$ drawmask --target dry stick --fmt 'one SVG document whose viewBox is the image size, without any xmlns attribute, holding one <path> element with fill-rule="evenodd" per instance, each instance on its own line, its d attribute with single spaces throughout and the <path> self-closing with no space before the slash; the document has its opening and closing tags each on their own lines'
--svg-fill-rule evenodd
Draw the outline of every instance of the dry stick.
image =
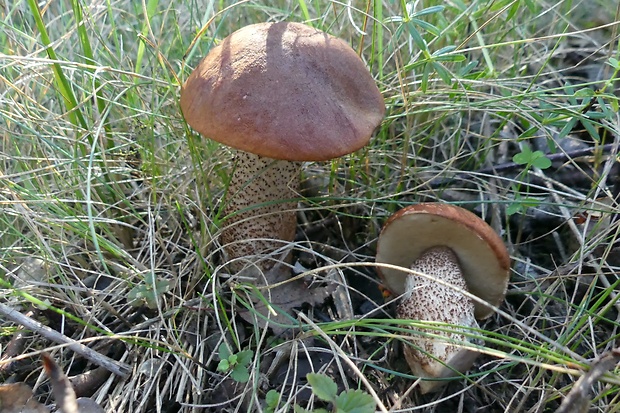
<svg viewBox="0 0 620 413">
<path fill-rule="evenodd" d="M 427 184 L 429 187 L 434 189 L 443 187 L 451 184 L 459 180 L 470 178 L 474 176 L 481 175 L 495 174 L 499 172 L 503 172 L 523 167 L 524 165 L 513 162 L 509 162 L 497 165 L 492 167 L 484 168 L 469 172 L 461 172 L 450 178 L 444 178 L 432 179 Z M 574 158 L 593 154 L 598 151 L 602 153 L 606 153 L 612 150 L 616 144 L 613 143 L 592 147 L 580 149 L 571 151 L 545 155 L 550 161 L 566 161 Z"/>
<path fill-rule="evenodd" d="M 555 413 L 585 413 L 589 411 L 590 405 L 590 390 L 599 377 L 614 367 L 620 360 L 620 348 L 616 348 L 604 354 L 592 363 L 589 371 L 582 376 L 578 380 L 561 404 Z"/>
<path fill-rule="evenodd" d="M 95 364 L 105 368 L 111 372 L 121 377 L 127 377 L 130 371 L 130 367 L 126 364 L 118 362 L 62 334 L 21 313 L 4 304 L 0 303 L 0 313 L 17 324 L 24 326 L 27 329 L 39 334 L 52 341 L 61 344 L 66 344 L 68 348 L 79 354 Z"/>
</svg>

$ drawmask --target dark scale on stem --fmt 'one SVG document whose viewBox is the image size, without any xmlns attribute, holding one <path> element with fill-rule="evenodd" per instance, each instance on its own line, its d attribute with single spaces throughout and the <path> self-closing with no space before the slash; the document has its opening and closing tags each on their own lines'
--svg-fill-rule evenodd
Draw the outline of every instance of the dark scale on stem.
<svg viewBox="0 0 620 413">
<path fill-rule="evenodd" d="M 406 292 L 397 310 L 399 318 L 444 323 L 477 329 L 478 325 L 474 317 L 474 305 L 471 299 L 462 294 L 459 290 L 467 291 L 467 286 L 462 274 L 457 257 L 450 248 L 438 246 L 428 250 L 423 254 L 412 264 L 411 269 L 435 278 L 453 286 L 443 285 L 431 279 L 413 274 L 408 276 L 406 284 Z M 406 346 L 404 351 L 406 358 L 416 360 L 424 370 L 434 369 L 435 359 L 447 362 L 463 349 L 450 343 L 467 341 L 466 337 L 458 330 L 450 331 L 428 330 L 424 328 L 423 333 L 438 335 L 446 339 L 427 337 L 415 334 L 410 337 L 414 346 Z"/>
<path fill-rule="evenodd" d="M 296 198 L 298 192 L 300 163 L 271 159 L 240 151 L 236 155 L 235 169 L 228 189 L 225 212 L 230 217 L 226 219 L 221 239 L 229 260 L 245 257 L 260 256 L 271 253 L 283 246 L 285 242 L 294 239 L 296 224 L 296 201 L 289 201 Z M 233 271 L 237 271 L 244 266 L 243 262 L 231 265 Z M 268 269 L 273 263 L 264 265 L 262 269 Z"/>
</svg>

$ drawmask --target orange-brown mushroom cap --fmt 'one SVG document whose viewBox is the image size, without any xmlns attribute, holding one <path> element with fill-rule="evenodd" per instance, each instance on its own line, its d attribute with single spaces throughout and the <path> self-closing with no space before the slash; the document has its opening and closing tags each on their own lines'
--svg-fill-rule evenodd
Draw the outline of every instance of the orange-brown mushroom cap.
<svg viewBox="0 0 620 413">
<path fill-rule="evenodd" d="M 183 114 L 188 124 L 205 136 L 236 149 L 275 159 L 295 161 L 322 161 L 348 154 L 365 146 L 374 130 L 382 120 L 385 109 L 383 98 L 364 63 L 347 43 L 318 30 L 299 23 L 280 22 L 249 25 L 229 35 L 202 60 L 183 85 L 180 102 Z"/>
<path fill-rule="evenodd" d="M 462 208 L 446 204 L 424 203 L 410 206 L 402 209 L 391 216 L 383 227 L 378 241 L 376 261 L 408 268 L 425 251 L 432 247 L 439 246 L 449 247 L 457 255 L 469 292 L 497 307 L 503 300 L 509 279 L 510 257 L 502 239 L 486 222 L 474 214 Z M 405 292 L 406 271 L 378 267 L 378 272 L 386 287 L 399 296 Z M 475 302 L 475 318 L 482 319 L 488 317 L 494 312 L 487 306 Z"/>
</svg>

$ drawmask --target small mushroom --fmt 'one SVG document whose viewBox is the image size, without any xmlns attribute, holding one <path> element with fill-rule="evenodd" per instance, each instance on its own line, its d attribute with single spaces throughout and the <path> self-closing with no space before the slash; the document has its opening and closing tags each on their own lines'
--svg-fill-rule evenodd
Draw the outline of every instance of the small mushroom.
<svg viewBox="0 0 620 413">
<path fill-rule="evenodd" d="M 454 377 L 470 368 L 478 353 L 457 343 L 471 341 L 463 332 L 468 329 L 478 328 L 477 320 L 486 318 L 493 314 L 493 309 L 486 305 L 476 302 L 464 295 L 461 291 L 467 291 L 494 306 L 500 305 L 504 297 L 509 278 L 510 258 L 503 241 L 488 224 L 474 214 L 462 208 L 445 204 L 426 203 L 409 206 L 397 212 L 389 218 L 382 230 L 378 240 L 376 262 L 405 267 L 430 278 L 395 269 L 378 267 L 378 272 L 386 287 L 394 294 L 402 297 L 397 309 L 397 318 L 450 324 L 454 326 L 463 326 L 462 330 L 431 331 L 434 336 L 413 333 L 404 349 L 405 358 L 415 376 L 427 379 L 420 382 L 421 393 L 437 391 L 446 380 L 432 380 Z"/>
<path fill-rule="evenodd" d="M 240 258 L 271 253 L 294 239 L 296 224 L 296 198 L 298 194 L 300 166 L 302 161 L 325 161 L 356 151 L 367 144 L 374 130 L 382 120 L 385 108 L 382 96 L 364 63 L 347 43 L 311 27 L 297 23 L 280 22 L 249 25 L 231 34 L 209 52 L 190 75 L 181 90 L 180 104 L 187 123 L 203 135 L 236 149 L 235 169 L 231 178 L 224 212 L 228 217 L 220 238 L 228 259 L 237 272 L 244 264 Z M 274 262 L 260 265 L 263 270 L 271 267 Z"/>
</svg>

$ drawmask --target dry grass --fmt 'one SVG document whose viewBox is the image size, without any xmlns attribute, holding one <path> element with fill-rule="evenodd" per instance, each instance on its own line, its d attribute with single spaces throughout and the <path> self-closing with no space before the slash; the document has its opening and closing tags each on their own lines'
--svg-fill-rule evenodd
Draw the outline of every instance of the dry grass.
<svg viewBox="0 0 620 413">
<path fill-rule="evenodd" d="M 310 371 L 329 373 L 340 385 L 375 393 L 383 409 L 427 411 L 543 412 L 555 410 L 590 360 L 619 345 L 619 166 L 618 70 L 605 62 L 618 55 L 618 1 L 561 0 L 370 2 L 239 1 L 101 2 L 13 0 L 0 5 L 0 128 L 2 135 L 0 158 L 0 273 L 2 301 L 132 367 L 128 378 L 109 376 L 94 388 L 94 397 L 110 412 L 261 411 L 268 389 L 280 392 L 278 411 L 291 411 L 295 403 L 317 408 L 303 377 Z M 179 85 L 215 41 L 248 23 L 284 20 L 308 22 L 348 41 L 364 57 L 386 100 L 387 115 L 371 144 L 361 152 L 330 163 L 304 165 L 304 196 L 299 203 L 300 224 L 295 245 L 297 263 L 310 271 L 302 275 L 308 282 L 341 285 L 335 298 L 290 318 L 295 334 L 273 335 L 261 320 L 248 324 L 249 302 L 258 293 L 224 272 L 217 235 L 221 226 L 218 203 L 226 189 L 231 151 L 196 135 L 185 125 L 178 108 Z M 487 341 L 473 370 L 435 395 L 420 396 L 401 358 L 399 343 L 408 324 L 392 320 L 393 309 L 382 301 L 372 263 L 377 235 L 385 219 L 400 207 L 422 201 L 454 202 L 483 216 L 504 237 L 513 258 L 512 280 L 504 306 L 475 333 Z M 249 382 L 240 384 L 217 371 L 219 345 L 224 341 L 235 351 L 252 350 Z M 37 357 L 26 357 L 7 367 L 7 360 L 0 362 L 2 379 L 29 382 L 44 401 L 47 394 Z M 620 380 L 617 369 L 595 384 L 591 412 L 618 412 Z M 94 367 L 63 347 L 52 351 L 70 374 L 80 374 Z M 551 167 L 541 169 L 537 163 L 511 164 L 514 155 L 529 150 L 555 156 Z M 34 356 L 54 345 L 33 333 L 20 342 L 23 353 Z M 14 339 L 16 325 L 0 320 L 2 354 Z M 439 5 L 445 8 L 410 19 L 405 14 Z"/>
</svg>

